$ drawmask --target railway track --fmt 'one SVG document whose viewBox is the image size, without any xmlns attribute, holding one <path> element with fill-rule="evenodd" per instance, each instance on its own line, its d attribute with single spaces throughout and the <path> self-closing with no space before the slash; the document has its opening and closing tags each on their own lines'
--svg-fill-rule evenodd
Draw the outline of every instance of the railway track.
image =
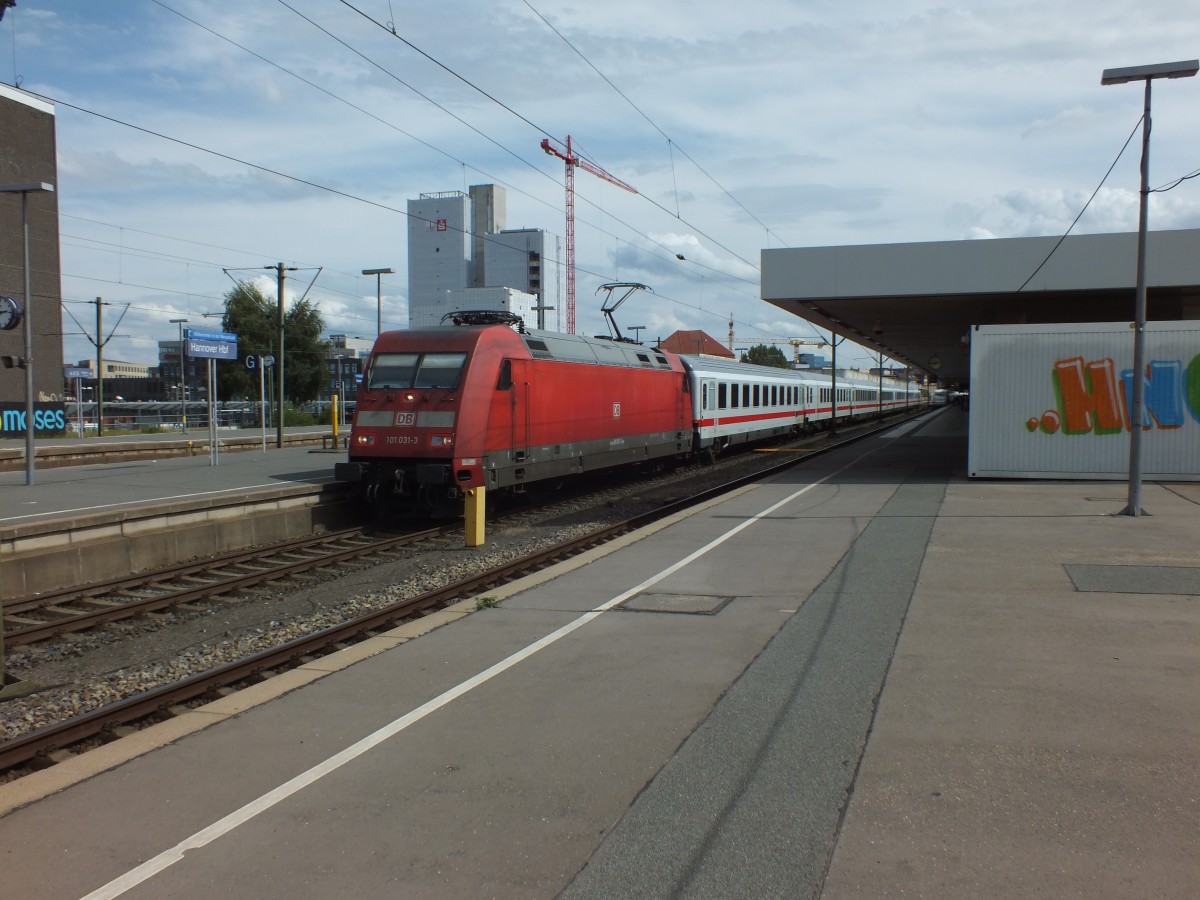
<svg viewBox="0 0 1200 900">
<path fill-rule="evenodd" d="M 197 605 L 236 597 L 318 571 L 331 572 L 356 562 L 374 563 L 431 539 L 461 535 L 461 523 L 455 523 L 394 533 L 360 527 L 296 538 L 270 545 L 241 549 L 110 580 L 8 600 L 3 605 L 4 645 L 11 649 L 123 620 L 171 610 L 196 611 Z M 493 523 L 519 521 L 538 514 L 538 507 L 510 510 L 491 517 Z M 568 491 L 568 497 L 605 492 L 584 486 Z"/>
<path fill-rule="evenodd" d="M 234 595 L 313 571 L 330 569 L 358 560 L 379 557 L 453 530 L 446 526 L 390 535 L 371 533 L 362 527 L 286 541 L 271 546 L 238 551 L 123 578 L 6 601 L 3 608 L 5 647 L 10 648 L 124 619 Z"/>
<path fill-rule="evenodd" d="M 782 462 L 673 501 L 566 542 L 521 557 L 472 576 L 383 607 L 349 620 L 162 687 L 158 687 L 65 721 L 53 724 L 0 744 L 0 773 L 22 768 L 32 771 L 73 755 L 72 747 L 88 747 L 115 739 L 140 722 L 152 722 L 211 699 L 216 699 L 239 686 L 289 669 L 445 607 L 602 544 L 618 536 L 798 464 L 809 455 L 827 452 L 870 436 L 898 423 L 892 422 L 880 428 L 872 428 L 805 455 L 786 454 Z M 445 529 L 431 529 L 358 546 L 347 546 L 332 552 L 351 560 L 443 533 Z M 196 588 L 212 594 L 249 588 L 270 578 L 286 577 L 284 565 L 273 573 L 255 572 L 237 574 L 218 587 Z M 290 562 L 302 571 L 336 565 L 327 554 Z M 358 544 L 357 530 L 322 536 L 328 541 Z M 240 553 L 221 558 L 222 567 L 198 564 L 204 571 L 234 566 L 228 561 Z M 299 556 L 303 550 L 292 547 L 281 555 Z"/>
</svg>

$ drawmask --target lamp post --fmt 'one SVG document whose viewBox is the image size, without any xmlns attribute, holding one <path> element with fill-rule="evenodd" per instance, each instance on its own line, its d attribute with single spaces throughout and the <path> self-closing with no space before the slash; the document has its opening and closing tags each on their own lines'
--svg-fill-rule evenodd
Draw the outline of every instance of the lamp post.
<svg viewBox="0 0 1200 900">
<path fill-rule="evenodd" d="M 1200 60 L 1185 61 L 1103 70 L 1101 85 L 1123 84 L 1133 81 L 1145 81 L 1140 176 L 1140 192 L 1136 274 L 1132 397 L 1129 414 L 1130 438 L 1128 503 L 1121 514 L 1136 517 L 1144 514 L 1141 506 L 1142 472 L 1142 442 L 1144 421 L 1146 296 L 1145 269 L 1149 182 L 1149 143 L 1151 127 L 1151 83 L 1154 79 L 1192 77 L 1200 70 Z"/>
<path fill-rule="evenodd" d="M 33 334 L 32 328 L 31 279 L 29 251 L 28 194 L 32 192 L 53 192 L 55 187 L 45 182 L 0 184 L 0 193 L 21 193 L 23 256 L 23 366 L 25 370 L 25 443 L 26 485 L 31 486 L 35 485 L 35 439 L 34 400 Z M 5 667 L 3 617 L 3 602 L 0 598 L 0 698 L 7 699 L 23 692 L 19 682 L 15 680 L 10 684 Z"/>
<path fill-rule="evenodd" d="M 283 436 L 285 420 L 285 389 L 284 385 L 285 353 L 285 275 L 286 271 L 296 271 L 296 267 L 287 267 L 282 261 L 273 266 L 265 266 L 264 269 L 275 269 L 277 278 L 277 333 L 278 355 L 276 366 L 278 371 L 277 400 L 279 410 L 276 425 L 276 448 L 281 449 L 283 445 Z"/>
<path fill-rule="evenodd" d="M 337 372 L 338 396 L 339 400 L 338 407 L 338 416 L 340 425 L 345 426 L 345 389 L 343 369 L 343 362 L 345 358 L 343 354 L 339 354 L 337 358 Z"/>
<path fill-rule="evenodd" d="M 881 349 L 878 353 L 878 361 L 879 365 L 878 374 L 878 389 L 877 412 L 877 417 L 882 418 L 883 412 L 883 353 Z"/>
<path fill-rule="evenodd" d="M 382 274 L 393 274 L 393 269 L 389 268 L 374 268 L 361 270 L 363 275 L 375 275 L 377 279 L 377 338 L 382 332 L 381 290 L 381 278 Z"/>
<path fill-rule="evenodd" d="M 183 325 L 189 323 L 189 319 L 185 318 L 168 320 L 173 324 L 179 324 L 179 359 L 181 370 L 180 392 L 181 396 L 181 416 L 182 432 L 186 434 L 187 430 L 187 378 L 185 356 L 186 350 Z"/>
<path fill-rule="evenodd" d="M 31 281 L 29 251 L 28 196 L 30 192 L 55 192 L 51 184 L 43 182 L 0 185 L 0 193 L 21 193 L 23 249 L 23 287 L 24 291 L 23 330 L 23 346 L 26 396 L 25 403 L 25 441 L 26 485 L 35 485 L 35 439 L 34 402 L 34 379 L 31 294 Z"/>
</svg>

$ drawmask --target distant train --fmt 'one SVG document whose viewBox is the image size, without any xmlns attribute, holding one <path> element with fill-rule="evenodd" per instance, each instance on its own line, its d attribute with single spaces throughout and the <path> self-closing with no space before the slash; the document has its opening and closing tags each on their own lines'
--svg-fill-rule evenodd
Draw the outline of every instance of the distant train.
<svg viewBox="0 0 1200 900">
<path fill-rule="evenodd" d="M 855 419 L 917 404 L 916 390 L 899 384 L 880 385 L 870 380 L 838 378 L 835 404 L 830 377 L 703 356 L 683 356 L 629 342 L 515 328 L 508 324 L 472 324 L 382 333 L 375 343 L 359 389 L 350 437 L 348 461 L 335 465 L 335 478 L 358 485 L 361 497 L 385 511 L 403 515 L 459 515 L 465 490 L 518 491 L 532 483 L 621 466 L 712 457 L 733 446 L 772 437 L 803 434 L 836 420 Z"/>
</svg>

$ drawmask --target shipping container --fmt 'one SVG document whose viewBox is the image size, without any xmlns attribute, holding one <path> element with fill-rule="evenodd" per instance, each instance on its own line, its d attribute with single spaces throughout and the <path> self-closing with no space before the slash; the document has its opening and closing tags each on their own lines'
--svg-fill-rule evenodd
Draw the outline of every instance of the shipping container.
<svg viewBox="0 0 1200 900">
<path fill-rule="evenodd" d="M 1085 479 L 1123 479 L 1129 476 L 1130 422 L 1133 382 L 1134 333 L 1131 323 L 1074 323 L 1031 325 L 976 326 L 972 329 L 968 467 L 970 477 Z M 1145 335 L 1145 411 L 1141 449 L 1143 479 L 1200 481 L 1200 321 L 1148 322 Z"/>
</svg>

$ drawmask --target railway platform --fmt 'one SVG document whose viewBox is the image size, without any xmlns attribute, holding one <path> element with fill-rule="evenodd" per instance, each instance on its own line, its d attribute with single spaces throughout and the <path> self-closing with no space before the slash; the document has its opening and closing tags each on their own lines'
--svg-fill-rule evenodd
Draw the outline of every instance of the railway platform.
<svg viewBox="0 0 1200 900">
<path fill-rule="evenodd" d="M 714 501 L 421 624 L 405 627 L 0 789 L 3 895 L 24 898 L 362 897 L 635 898 L 662 897 L 1191 898 L 1200 882 L 1194 835 L 1200 833 L 1200 654 L 1200 484 L 1147 484 L 1142 497 L 1149 516 L 1124 518 L 1125 485 L 1093 482 L 967 482 L 964 414 L 948 408 Z"/>
<path fill-rule="evenodd" d="M 275 488 L 283 484 L 323 484 L 333 482 L 333 463 L 345 453 L 325 452 L 319 443 L 290 442 L 280 449 L 271 444 L 264 453 L 258 446 L 238 451 L 221 450 L 215 466 L 211 464 L 206 443 L 195 443 L 194 452 L 175 456 L 164 453 L 133 456 L 141 447 L 160 445 L 165 448 L 180 443 L 178 436 L 156 435 L 86 441 L 86 447 L 75 450 L 82 464 L 35 470 L 34 485 L 26 485 L 24 468 L 0 472 L 0 486 L 5 491 L 0 513 L 0 527 L 53 517 L 95 515 L 110 511 L 237 491 L 248 492 Z"/>
<path fill-rule="evenodd" d="M 127 462 L 140 459 L 162 459 L 174 456 L 183 457 L 208 456 L 211 444 L 207 430 L 203 428 L 186 431 L 164 431 L 149 433 L 112 430 L 102 436 L 37 438 L 34 449 L 35 481 L 37 472 L 67 466 L 89 465 L 108 462 Z M 287 426 L 280 435 L 247 429 L 221 428 L 216 438 L 220 454 L 260 450 L 265 442 L 269 448 L 276 448 L 277 440 L 283 447 L 318 446 L 328 449 L 345 448 L 349 432 L 348 426 L 334 436 L 330 426 Z M 0 472 L 25 472 L 25 438 L 0 437 Z"/>
<path fill-rule="evenodd" d="M 0 471 L 0 553 L 4 555 L 3 588 L 5 596 L 21 596 L 124 575 L 134 571 L 232 549 L 306 534 L 324 527 L 341 527 L 344 516 L 337 509 L 346 487 L 333 480 L 333 464 L 345 451 L 322 445 L 323 432 L 290 428 L 284 447 L 222 449 L 213 466 L 206 443 L 194 444 L 195 452 L 175 453 L 181 443 L 178 434 L 137 435 L 67 442 L 74 464 L 35 469 L 33 485 L 27 484 L 24 468 Z M 38 465 L 58 445 L 39 447 Z M 14 440 L 5 440 L 0 450 L 13 450 Z"/>
</svg>

